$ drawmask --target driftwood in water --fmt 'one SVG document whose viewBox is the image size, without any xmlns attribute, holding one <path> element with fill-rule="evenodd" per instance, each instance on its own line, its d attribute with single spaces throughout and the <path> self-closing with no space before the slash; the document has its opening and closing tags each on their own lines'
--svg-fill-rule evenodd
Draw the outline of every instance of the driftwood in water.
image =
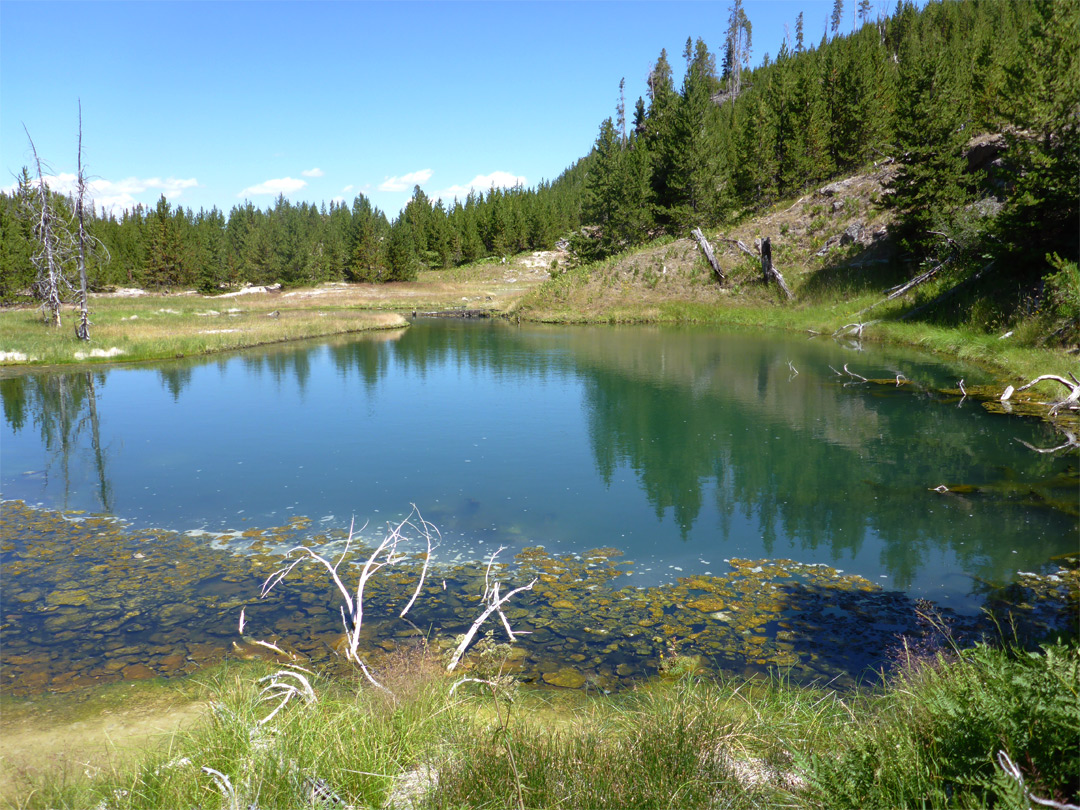
<svg viewBox="0 0 1080 810">
<path fill-rule="evenodd" d="M 1058 375 L 1049 374 L 1040 376 L 1025 385 L 1015 389 L 1010 385 L 1000 399 L 1003 403 L 1011 397 L 1014 390 L 1018 392 L 1030 388 L 1040 382 L 1046 380 L 1058 382 L 1068 389 L 1069 393 L 1064 399 L 1052 404 L 1049 414 L 1053 416 L 1062 408 L 1074 409 L 1080 406 L 1080 381 L 1070 372 L 1071 382 Z"/>
<path fill-rule="evenodd" d="M 722 284 L 726 280 L 725 276 L 716 259 L 711 245 L 704 236 L 700 228 L 694 228 L 691 232 L 705 256 L 713 271 Z"/>
<path fill-rule="evenodd" d="M 760 258 L 762 270 L 765 282 L 767 283 L 771 280 L 775 282 L 785 294 L 788 299 L 792 300 L 794 296 L 780 273 L 773 264 L 771 252 L 771 239 L 767 237 L 760 241 Z"/>
</svg>

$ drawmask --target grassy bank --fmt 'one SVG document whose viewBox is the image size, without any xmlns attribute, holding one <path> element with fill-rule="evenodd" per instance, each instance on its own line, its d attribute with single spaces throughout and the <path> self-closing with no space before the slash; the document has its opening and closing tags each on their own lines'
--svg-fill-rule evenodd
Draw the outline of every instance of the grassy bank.
<svg viewBox="0 0 1080 810">
<path fill-rule="evenodd" d="M 139 758 L 97 770 L 38 771 L 27 775 L 8 799 L 12 807 L 86 808 L 239 807 L 593 808 L 728 807 L 1028 807 L 1022 789 L 1041 797 L 1073 802 L 1079 797 L 1076 764 L 1080 759 L 1080 653 L 1075 645 L 1057 643 L 1034 652 L 983 646 L 933 657 L 910 657 L 891 681 L 877 691 L 845 694 L 790 685 L 783 680 L 716 680 L 694 674 L 693 662 L 676 660 L 668 677 L 610 696 L 559 690 L 526 690 L 497 675 L 499 647 L 469 675 L 489 682 L 460 684 L 422 650 L 401 654 L 382 674 L 394 697 L 356 681 L 312 679 L 316 698 L 307 705 L 298 699 L 260 726 L 277 702 L 262 700 L 260 678 L 270 673 L 264 664 L 226 667 L 205 678 L 200 687 L 211 707 L 202 719 Z M 1018 766 L 1025 787 L 1002 771 L 1000 751 Z"/>
<path fill-rule="evenodd" d="M 686 291 L 685 280 L 664 278 L 652 289 L 618 278 L 626 273 L 618 257 L 600 265 L 574 269 L 529 293 L 509 314 L 520 320 L 559 324 L 696 324 L 723 327 L 784 330 L 818 334 L 826 337 L 859 320 L 859 311 L 880 301 L 880 294 L 865 294 L 853 298 L 804 301 L 788 305 L 774 291 L 761 285 L 755 272 L 747 268 L 734 271 L 730 290 L 716 287 L 701 295 Z M 1042 348 L 968 326 L 948 327 L 888 319 L 902 308 L 893 303 L 873 309 L 871 321 L 861 330 L 861 341 L 911 345 L 944 356 L 982 365 L 1008 384 L 1020 385 L 1042 374 L 1065 374 L 1078 368 L 1077 356 L 1058 349 Z M 708 289 L 708 270 L 702 265 L 687 271 L 699 279 L 697 289 Z M 1041 392 L 1061 395 L 1061 390 L 1044 383 Z M 685 288 L 674 293 L 663 286 Z M 667 277 L 676 273 L 669 265 Z"/>
<path fill-rule="evenodd" d="M 138 361 L 189 357 L 299 339 L 379 329 L 395 329 L 407 326 L 407 321 L 398 314 L 345 308 L 304 306 L 303 300 L 260 294 L 225 299 L 194 296 L 111 297 L 95 299 L 92 311 L 92 340 L 88 343 L 77 340 L 72 327 L 58 330 L 43 325 L 38 310 L 26 308 L 0 313 L 0 347 L 5 365 L 35 364 L 56 365 L 78 363 Z"/>
<path fill-rule="evenodd" d="M 947 268 L 902 296 L 886 301 L 888 290 L 905 282 L 919 270 L 895 261 L 896 248 L 889 237 L 890 214 L 878 204 L 892 168 L 870 170 L 755 214 L 725 229 L 708 231 L 724 280 L 718 280 L 693 240 L 666 238 L 600 262 L 570 269 L 524 295 L 510 310 L 517 319 L 553 323 L 683 323 L 806 331 L 830 335 L 848 325 L 861 324 L 860 340 L 916 345 L 939 354 L 981 364 L 1009 384 L 1021 384 L 1041 374 L 1076 372 L 1077 355 L 1058 348 L 1063 335 L 1077 336 L 1075 318 L 1069 314 L 1080 307 L 1080 280 L 1074 272 L 1058 286 L 1068 305 L 1053 307 L 1050 292 L 1041 300 L 1029 299 L 1011 283 L 1008 269 L 988 273 L 978 296 L 948 293 L 964 274 Z M 764 284 L 755 246 L 756 239 L 771 239 L 773 261 L 796 296 L 789 302 L 775 286 Z M 1062 394 L 1046 385 L 1044 394 Z"/>
<path fill-rule="evenodd" d="M 0 366 L 50 365 L 173 359 L 252 347 L 273 343 L 379 329 L 394 330 L 408 325 L 401 313 L 460 308 L 500 311 L 548 276 L 547 267 L 551 260 L 547 254 L 522 254 L 506 264 L 489 261 L 451 270 L 423 272 L 417 282 L 378 284 L 330 284 L 310 289 L 258 291 L 209 297 L 195 293 L 92 296 L 90 304 L 91 343 L 79 342 L 74 335 L 75 314 L 66 310 L 61 330 L 44 325 L 39 310 L 29 305 L 0 311 Z"/>
</svg>

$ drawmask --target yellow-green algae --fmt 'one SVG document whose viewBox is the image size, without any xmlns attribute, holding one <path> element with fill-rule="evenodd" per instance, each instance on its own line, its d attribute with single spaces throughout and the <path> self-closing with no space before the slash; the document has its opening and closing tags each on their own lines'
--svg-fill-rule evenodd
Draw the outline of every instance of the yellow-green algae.
<svg viewBox="0 0 1080 810">
<path fill-rule="evenodd" d="M 297 543 L 341 549 L 342 532 L 311 535 L 309 519 L 296 517 L 286 525 L 217 537 L 135 528 L 109 516 L 57 512 L 8 501 L 0 509 L 0 556 L 4 577 L 2 616 L 3 665 L 0 687 L 8 695 L 69 691 L 104 682 L 186 674 L 227 657 L 277 657 L 255 641 L 267 641 L 319 668 L 331 670 L 345 665 L 337 650 L 343 637 L 338 596 L 321 565 L 302 564 L 264 600 L 257 598 L 263 581 L 281 565 L 283 552 Z M 780 669 L 796 680 L 851 684 L 887 664 L 899 648 L 932 648 L 945 632 L 960 644 L 996 631 L 989 617 L 965 617 L 826 566 L 783 560 L 730 560 L 731 572 L 721 576 L 689 576 L 663 586 L 639 589 L 626 584 L 629 567 L 611 547 L 563 557 L 528 547 L 511 563 L 493 565 L 492 576 L 516 585 L 537 578 L 535 588 L 518 596 L 504 611 L 519 635 L 505 666 L 523 681 L 569 688 L 617 689 L 628 680 L 686 667 L 753 674 Z M 396 618 L 417 585 L 422 554 L 371 579 L 366 590 L 361 654 L 376 668 L 380 657 L 407 645 L 428 644 L 449 651 L 477 615 L 486 579 L 482 564 L 433 567 L 407 622 Z M 1025 574 L 1015 583 L 987 588 L 987 604 L 1037 635 L 1067 628 L 1075 615 L 1080 587 L 1075 566 L 1047 575 Z M 506 640 L 501 624 L 491 619 L 484 631 L 494 641 Z M 247 623 L 241 635 L 238 617 L 243 607 Z M 359 549 L 355 560 L 364 560 L 370 550 Z"/>
</svg>

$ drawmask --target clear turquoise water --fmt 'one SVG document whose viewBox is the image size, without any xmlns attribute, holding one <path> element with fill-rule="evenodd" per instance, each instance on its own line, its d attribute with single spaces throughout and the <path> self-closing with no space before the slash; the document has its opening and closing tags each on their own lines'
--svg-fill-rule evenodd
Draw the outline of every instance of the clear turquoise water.
<svg viewBox="0 0 1080 810">
<path fill-rule="evenodd" d="M 893 378 L 898 373 L 926 386 L 980 382 L 977 370 L 949 366 L 915 352 L 876 348 L 857 351 L 824 338 L 683 328 L 550 328 L 489 322 L 420 321 L 402 333 L 279 347 L 201 361 L 9 376 L 1 380 L 0 483 L 3 498 L 118 515 L 137 525 L 213 532 L 278 525 L 302 515 L 324 529 L 368 522 L 371 534 L 415 505 L 445 536 L 437 557 L 445 562 L 480 559 L 498 547 L 544 546 L 554 554 L 612 545 L 634 562 L 633 581 L 646 586 L 684 574 L 727 571 L 725 558 L 769 558 L 830 564 L 888 587 L 971 611 L 977 580 L 1008 581 L 1019 571 L 1041 570 L 1053 555 L 1075 550 L 1076 457 L 1036 455 L 1016 439 L 1043 446 L 1058 444 L 1050 428 L 1030 419 L 986 413 L 980 404 L 903 388 L 850 384 L 853 378 L 833 373 L 845 365 L 866 378 Z M 940 484 L 977 486 L 972 493 L 943 495 L 931 490 Z"/>
</svg>

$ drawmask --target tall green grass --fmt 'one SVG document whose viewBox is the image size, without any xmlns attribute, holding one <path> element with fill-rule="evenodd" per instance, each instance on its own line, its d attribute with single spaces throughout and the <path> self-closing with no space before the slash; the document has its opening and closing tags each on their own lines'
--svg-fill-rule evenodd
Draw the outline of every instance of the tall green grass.
<svg viewBox="0 0 1080 810">
<path fill-rule="evenodd" d="M 807 806 L 822 808 L 928 808 L 1029 807 L 1016 786 L 996 765 L 997 752 L 1004 751 L 1021 768 L 1029 791 L 1042 798 L 1075 803 L 1080 799 L 1080 650 L 1074 645 L 1055 644 L 1034 652 L 983 645 L 909 666 L 881 695 L 875 697 L 828 749 L 801 753 L 799 759 L 810 788 L 805 795 Z"/>
<path fill-rule="evenodd" d="M 317 808 L 332 807 L 494 808 L 1017 808 L 1031 805 L 1024 793 L 1073 804 L 1080 798 L 1080 650 L 1074 642 L 1049 644 L 1037 651 L 985 645 L 933 657 L 908 656 L 895 676 L 873 692 L 838 692 L 827 687 L 797 686 L 778 676 L 770 680 L 706 676 L 688 666 L 685 677 L 659 679 L 614 695 L 526 689 L 499 677 L 493 686 L 467 683 L 453 692 L 453 678 L 422 650 L 401 655 L 380 673 L 397 696 L 392 698 L 359 679 L 315 679 L 316 703 L 290 705 L 261 730 L 257 723 L 274 706 L 260 700 L 258 678 L 270 671 L 265 664 L 223 669 L 203 685 L 213 706 L 202 723 L 176 735 L 167 747 L 94 778 L 70 770 L 39 775 L 11 803 L 19 808 Z M 1003 750 L 1022 772 L 1023 788 L 996 764 Z M 227 776 L 235 792 L 226 797 L 204 766 Z"/>
</svg>

